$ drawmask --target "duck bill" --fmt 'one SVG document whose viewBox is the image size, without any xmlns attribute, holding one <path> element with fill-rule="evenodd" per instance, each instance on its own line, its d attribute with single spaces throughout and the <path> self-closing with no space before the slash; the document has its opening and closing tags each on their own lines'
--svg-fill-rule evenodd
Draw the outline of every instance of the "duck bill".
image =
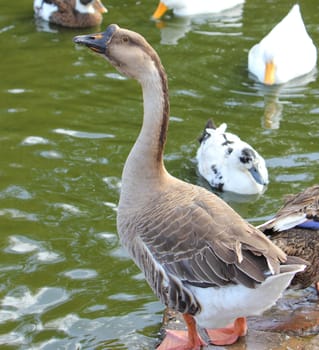
<svg viewBox="0 0 319 350">
<path fill-rule="evenodd" d="M 76 44 L 81 44 L 86 46 L 95 52 L 101 54 L 105 54 L 107 47 L 108 43 L 112 37 L 117 27 L 116 25 L 110 25 L 106 30 L 106 31 L 99 33 L 86 35 L 82 35 L 74 37 L 73 40 Z"/>
<path fill-rule="evenodd" d="M 101 14 L 106 13 L 108 12 L 107 8 L 104 6 L 100 0 L 96 0 L 95 4 L 96 6 L 97 12 L 98 10 Z"/>
<path fill-rule="evenodd" d="M 255 166 L 254 166 L 249 169 L 248 169 L 250 173 L 256 182 L 257 183 L 264 186 L 268 183 L 263 179 L 263 177 Z"/>
<path fill-rule="evenodd" d="M 270 61 L 266 63 L 264 79 L 264 83 L 267 85 L 273 85 L 275 82 L 275 65 L 273 61 Z"/>
<path fill-rule="evenodd" d="M 160 2 L 157 8 L 153 14 L 152 17 L 154 19 L 159 19 L 165 14 L 168 9 L 168 7 L 162 2 Z"/>
</svg>

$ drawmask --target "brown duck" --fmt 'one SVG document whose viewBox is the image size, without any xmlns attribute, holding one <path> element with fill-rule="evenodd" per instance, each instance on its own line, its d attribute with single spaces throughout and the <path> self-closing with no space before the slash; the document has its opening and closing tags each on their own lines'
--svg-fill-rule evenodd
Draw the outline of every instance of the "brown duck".
<svg viewBox="0 0 319 350">
<path fill-rule="evenodd" d="M 299 264 L 291 264 L 285 253 L 275 245 L 261 232 L 243 219 L 221 199 L 203 188 L 182 181 L 168 174 L 163 162 L 163 154 L 169 119 L 169 103 L 167 77 L 158 55 L 141 35 L 113 24 L 108 26 L 105 32 L 74 37 L 75 43 L 83 44 L 109 61 L 119 72 L 138 81 L 142 87 L 144 107 L 144 115 L 141 131 L 128 157 L 123 170 L 121 191 L 117 219 L 118 232 L 122 243 L 138 266 L 142 270 L 149 285 L 160 300 L 169 307 L 181 312 L 187 325 L 188 331 L 169 331 L 159 349 L 197 349 L 206 344 L 197 331 L 197 326 L 205 328 L 211 342 L 218 344 L 231 344 L 246 333 L 246 316 L 259 314 L 273 305 L 298 271 L 302 271 L 305 267 L 298 259 L 292 259 Z M 221 328 L 233 323 L 228 328 Z"/>
<path fill-rule="evenodd" d="M 60 25 L 60 26 L 76 28 L 93 27 L 101 24 L 103 18 L 102 14 L 108 11 L 101 2 L 100 0 L 34 0 L 34 10 L 36 17 L 40 18 L 48 22 Z"/>
<path fill-rule="evenodd" d="M 319 185 L 315 185 L 295 195 L 290 195 L 286 197 L 284 205 L 276 214 L 272 219 L 259 226 L 260 229 L 270 236 L 271 240 L 285 252 L 286 254 L 303 258 L 309 262 L 309 265 L 304 272 L 297 274 L 292 281 L 291 286 L 297 288 L 305 288 L 314 283 L 319 295 Z"/>
</svg>

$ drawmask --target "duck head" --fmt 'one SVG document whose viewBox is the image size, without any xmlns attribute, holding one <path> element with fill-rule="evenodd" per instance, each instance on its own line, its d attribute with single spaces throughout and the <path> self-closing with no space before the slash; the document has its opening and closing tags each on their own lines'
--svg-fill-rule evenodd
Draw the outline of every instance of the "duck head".
<svg viewBox="0 0 319 350">
<path fill-rule="evenodd" d="M 263 159 L 257 155 L 253 149 L 247 147 L 242 149 L 239 155 L 239 160 L 242 166 L 246 168 L 256 182 L 257 183 L 263 186 L 267 186 L 269 182 L 268 177 L 268 172 Z"/>
<path fill-rule="evenodd" d="M 104 6 L 100 0 L 75 0 L 75 7 L 74 5 L 75 10 L 76 10 L 81 13 L 93 13 L 96 11 L 102 14 L 105 13 L 109 12 L 108 11 L 105 6 Z"/>
<path fill-rule="evenodd" d="M 173 9 L 173 8 L 177 10 L 184 7 L 185 5 L 184 1 L 182 0 L 160 0 L 160 1 L 155 11 L 152 16 L 153 19 L 160 19 L 169 9 Z"/>
</svg>

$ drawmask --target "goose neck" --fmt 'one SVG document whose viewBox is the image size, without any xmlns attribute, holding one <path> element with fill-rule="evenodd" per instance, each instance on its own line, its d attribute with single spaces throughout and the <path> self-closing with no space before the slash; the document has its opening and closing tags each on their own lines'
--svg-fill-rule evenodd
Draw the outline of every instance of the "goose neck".
<svg viewBox="0 0 319 350">
<path fill-rule="evenodd" d="M 163 155 L 167 132 L 169 115 L 169 108 L 167 78 L 163 69 L 160 64 L 152 73 L 147 75 L 147 78 L 140 81 L 142 87 L 143 95 L 144 114 L 142 127 L 139 135 L 129 155 L 124 167 L 122 178 L 122 184 L 121 197 L 127 201 L 135 197 L 137 191 L 149 192 L 158 186 L 165 177 L 167 173 L 163 161 Z"/>
</svg>

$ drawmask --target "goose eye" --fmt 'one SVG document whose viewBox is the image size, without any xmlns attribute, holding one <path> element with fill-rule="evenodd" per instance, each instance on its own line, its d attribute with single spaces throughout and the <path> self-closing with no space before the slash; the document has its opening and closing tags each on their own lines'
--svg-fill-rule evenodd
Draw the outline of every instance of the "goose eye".
<svg viewBox="0 0 319 350">
<path fill-rule="evenodd" d="M 123 43 L 125 43 L 129 42 L 129 38 L 127 36 L 123 36 L 122 39 Z"/>
</svg>

